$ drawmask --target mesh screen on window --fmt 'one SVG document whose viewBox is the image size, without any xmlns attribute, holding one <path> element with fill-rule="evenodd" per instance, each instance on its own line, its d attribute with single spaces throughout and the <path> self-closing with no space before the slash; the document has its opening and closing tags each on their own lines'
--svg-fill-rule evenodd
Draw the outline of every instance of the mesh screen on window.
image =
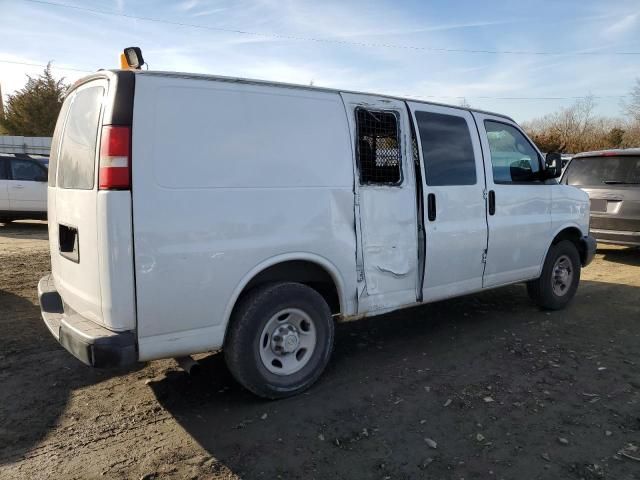
<svg viewBox="0 0 640 480">
<path fill-rule="evenodd" d="M 394 185 L 401 182 L 401 159 L 397 117 L 393 112 L 374 111 L 358 108 L 356 112 L 357 136 L 357 158 L 361 184 L 385 184 Z"/>
</svg>

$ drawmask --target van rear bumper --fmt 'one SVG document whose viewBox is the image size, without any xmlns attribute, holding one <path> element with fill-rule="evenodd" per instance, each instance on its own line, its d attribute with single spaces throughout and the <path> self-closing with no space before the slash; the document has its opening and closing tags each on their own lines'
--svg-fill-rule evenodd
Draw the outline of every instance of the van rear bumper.
<svg viewBox="0 0 640 480">
<path fill-rule="evenodd" d="M 42 317 L 48 329 L 63 347 L 84 363 L 90 366 L 100 368 L 124 366 L 134 364 L 138 359 L 135 331 L 114 332 L 94 323 L 75 312 L 65 313 L 62 300 L 54 285 L 53 277 L 49 274 L 40 279 L 38 286 L 38 295 L 40 303 Z"/>
</svg>

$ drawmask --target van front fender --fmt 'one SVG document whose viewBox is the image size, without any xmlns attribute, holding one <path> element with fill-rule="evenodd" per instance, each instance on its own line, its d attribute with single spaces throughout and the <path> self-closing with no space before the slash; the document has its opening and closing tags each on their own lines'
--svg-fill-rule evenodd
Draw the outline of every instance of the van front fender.
<svg viewBox="0 0 640 480">
<path fill-rule="evenodd" d="M 577 222 L 567 222 L 556 228 L 549 242 L 539 263 L 540 267 L 539 266 L 538 276 L 541 274 L 544 262 L 551 246 L 565 236 L 575 242 L 580 255 L 582 265 L 585 266 L 592 261 L 595 252 L 595 246 L 593 252 L 590 254 L 592 247 L 591 240 L 587 240 L 587 237 L 592 238 L 588 235 L 585 235 Z M 588 258 L 589 253 L 591 256 Z"/>
</svg>

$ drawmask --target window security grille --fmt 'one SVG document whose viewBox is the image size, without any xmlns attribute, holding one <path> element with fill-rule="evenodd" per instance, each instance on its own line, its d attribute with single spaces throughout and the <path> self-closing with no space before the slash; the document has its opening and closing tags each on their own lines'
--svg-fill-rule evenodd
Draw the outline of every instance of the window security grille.
<svg viewBox="0 0 640 480">
<path fill-rule="evenodd" d="M 361 184 L 380 184 L 395 185 L 401 182 L 401 162 L 400 145 L 397 116 L 392 112 L 374 111 L 358 108 L 356 112 L 357 136 L 357 157 Z"/>
</svg>

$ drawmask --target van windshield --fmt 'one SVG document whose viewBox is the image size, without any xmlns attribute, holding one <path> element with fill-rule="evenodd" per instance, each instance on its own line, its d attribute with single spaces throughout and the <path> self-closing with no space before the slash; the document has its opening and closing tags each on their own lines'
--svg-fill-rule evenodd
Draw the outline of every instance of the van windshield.
<svg viewBox="0 0 640 480">
<path fill-rule="evenodd" d="M 95 160 L 95 155 L 101 106 L 104 90 L 102 86 L 83 88 L 72 98 L 66 123 L 61 140 L 61 148 L 58 163 L 58 187 L 72 189 L 92 189 L 94 184 Z"/>
<path fill-rule="evenodd" d="M 640 184 L 640 156 L 600 156 L 596 157 L 591 157 L 575 158 L 570 162 L 565 175 L 567 185 L 578 185 L 585 186 L 589 185 Z"/>
</svg>

